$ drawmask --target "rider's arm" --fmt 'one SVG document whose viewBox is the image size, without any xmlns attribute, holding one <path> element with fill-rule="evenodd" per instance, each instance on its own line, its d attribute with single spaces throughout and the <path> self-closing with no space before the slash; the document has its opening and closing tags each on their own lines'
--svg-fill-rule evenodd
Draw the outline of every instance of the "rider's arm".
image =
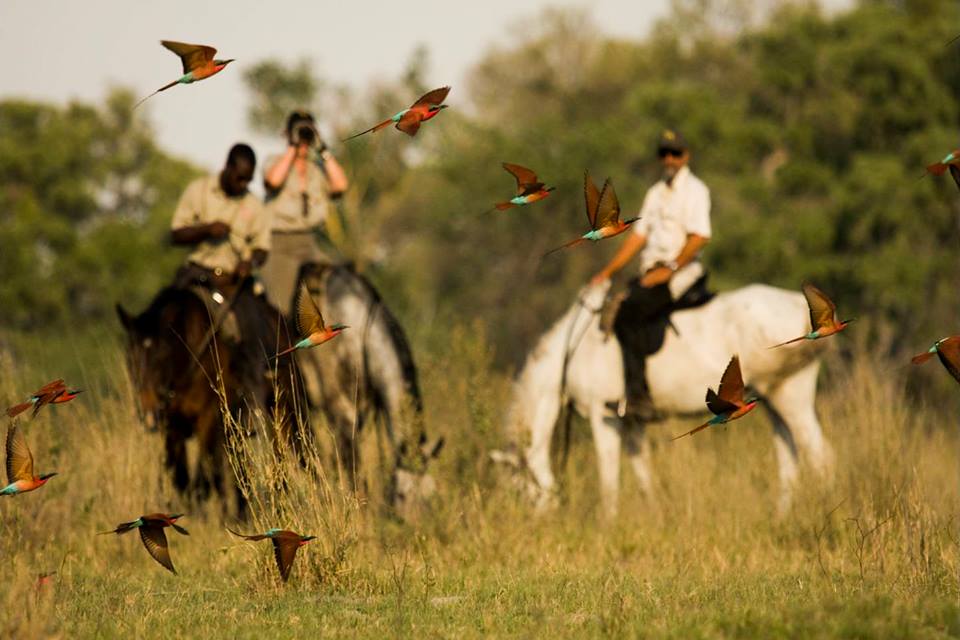
<svg viewBox="0 0 960 640">
<path fill-rule="evenodd" d="M 203 242 L 225 238 L 230 232 L 230 226 L 225 223 L 218 221 L 207 223 L 202 222 L 206 213 L 203 209 L 204 200 L 203 195 L 203 190 L 209 187 L 209 180 L 200 178 L 194 181 L 186 188 L 179 201 L 171 222 L 171 242 L 175 245 L 193 245 Z"/>
<path fill-rule="evenodd" d="M 700 252 L 709 242 L 709 238 L 693 233 L 689 233 L 686 242 L 675 260 L 677 269 L 680 269 L 696 259 Z"/>
<path fill-rule="evenodd" d="M 171 230 L 171 243 L 175 245 L 194 245 L 205 241 L 223 239 L 230 233 L 230 226 L 220 221 L 216 221 L 212 223 L 189 226 Z"/>
<path fill-rule="evenodd" d="M 297 154 L 297 146 L 293 145 L 289 145 L 283 155 L 278 158 L 272 165 L 265 170 L 264 175 L 264 182 L 265 186 L 268 191 L 277 191 L 281 189 L 287 178 Z"/>
<path fill-rule="evenodd" d="M 329 150 L 325 150 L 320 153 L 320 157 L 322 161 L 320 165 L 327 179 L 328 185 L 328 196 L 331 198 L 338 198 L 345 192 L 349 185 L 349 181 L 343 168 Z"/>
<path fill-rule="evenodd" d="M 609 263 L 594 277 L 593 281 L 597 282 L 608 279 L 622 268 L 645 246 L 647 239 L 645 235 L 630 232 L 625 240 Z"/>
</svg>

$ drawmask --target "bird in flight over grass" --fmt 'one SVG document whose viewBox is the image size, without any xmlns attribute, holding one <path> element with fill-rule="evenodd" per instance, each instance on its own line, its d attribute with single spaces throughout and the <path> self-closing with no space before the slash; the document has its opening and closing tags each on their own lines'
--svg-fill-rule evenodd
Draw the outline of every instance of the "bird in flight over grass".
<svg viewBox="0 0 960 640">
<path fill-rule="evenodd" d="M 182 535 L 190 535 L 186 529 L 176 524 L 177 519 L 183 518 L 183 514 L 152 513 L 152 514 L 143 515 L 134 521 L 121 523 L 113 530 L 100 532 L 99 536 L 113 533 L 121 535 L 135 529 L 139 530 L 142 543 L 150 555 L 160 564 L 173 573 L 177 574 L 171 559 L 164 528 L 171 527 Z"/>
<path fill-rule="evenodd" d="M 64 403 L 74 399 L 83 390 L 75 389 L 68 389 L 63 379 L 59 379 L 48 383 L 32 394 L 27 401 L 13 406 L 9 407 L 6 412 L 9 417 L 14 417 L 31 407 L 34 408 L 32 416 L 36 416 L 43 405 Z"/>
<path fill-rule="evenodd" d="M 805 282 L 802 286 L 803 293 L 807 301 L 810 313 L 811 332 L 807 334 L 773 346 L 768 348 L 776 348 L 803 340 L 813 340 L 827 337 L 843 331 L 854 319 L 839 321 L 836 312 L 836 306 L 828 296 L 811 283 Z"/>
<path fill-rule="evenodd" d="M 742 417 L 752 410 L 759 403 L 757 398 L 744 399 L 744 385 L 738 356 L 733 356 L 722 376 L 718 392 L 708 388 L 706 395 L 707 408 L 715 415 L 709 421 L 683 434 L 677 436 L 671 439 L 676 440 L 685 436 L 694 434 L 713 425 L 724 424 Z"/>
<path fill-rule="evenodd" d="M 960 190 L 960 150 L 954 150 L 945 156 L 941 161 L 930 164 L 926 168 L 927 173 L 936 176 L 942 176 L 948 170 Z"/>
<path fill-rule="evenodd" d="M 531 170 L 520 165 L 505 162 L 501 164 L 507 172 L 513 175 L 517 183 L 517 195 L 509 200 L 495 204 L 494 209 L 502 211 L 518 206 L 524 206 L 548 197 L 555 188 L 545 186 L 543 182 L 539 181 L 537 175 Z"/>
<path fill-rule="evenodd" d="M 586 211 L 591 230 L 582 236 L 563 245 L 547 252 L 544 257 L 560 250 L 572 247 L 589 240 L 594 242 L 613 237 L 622 233 L 628 229 L 630 225 L 640 219 L 639 217 L 626 220 L 620 220 L 620 206 L 612 183 L 609 178 L 604 183 L 602 189 L 598 189 L 590 177 L 588 171 L 584 174 L 584 192 Z"/>
<path fill-rule="evenodd" d="M 297 330 L 302 339 L 291 347 L 277 354 L 275 359 L 299 349 L 314 347 L 333 339 L 349 326 L 342 324 L 334 324 L 329 327 L 325 325 L 322 315 L 306 286 L 301 284 L 295 305 L 297 310 L 296 321 Z"/>
<path fill-rule="evenodd" d="M 272 528 L 262 534 L 248 535 L 239 533 L 227 528 L 231 534 L 252 541 L 258 541 L 270 538 L 273 544 L 275 558 L 281 578 L 285 583 L 288 578 L 297 552 L 301 546 L 316 538 L 316 536 L 306 536 L 287 530 Z"/>
<path fill-rule="evenodd" d="M 6 469 L 8 481 L 8 485 L 0 490 L 0 496 L 8 495 L 12 496 L 34 490 L 42 486 L 57 473 L 50 473 L 39 475 L 34 475 L 34 463 L 32 454 L 22 434 L 15 423 L 8 427 L 6 439 Z"/>
<path fill-rule="evenodd" d="M 936 354 L 943 365 L 955 380 L 960 384 L 960 336 L 951 336 L 939 340 L 925 352 L 915 356 L 910 360 L 914 364 L 919 365 L 924 363 Z"/>
<path fill-rule="evenodd" d="M 154 95 L 180 84 L 188 84 L 211 77 L 224 69 L 224 68 L 235 59 L 215 59 L 216 49 L 206 45 L 198 45 L 166 40 L 162 40 L 161 44 L 181 58 L 183 70 L 183 76 L 165 85 L 139 101 L 134 107 L 135 108 Z"/>
<path fill-rule="evenodd" d="M 416 135 L 422 123 L 431 119 L 449 105 L 442 104 L 450 90 L 449 85 L 428 92 L 416 101 L 412 106 L 397 113 L 390 118 L 368 129 L 345 138 L 344 142 L 368 133 L 378 131 L 392 124 L 399 130 L 411 136 Z"/>
</svg>

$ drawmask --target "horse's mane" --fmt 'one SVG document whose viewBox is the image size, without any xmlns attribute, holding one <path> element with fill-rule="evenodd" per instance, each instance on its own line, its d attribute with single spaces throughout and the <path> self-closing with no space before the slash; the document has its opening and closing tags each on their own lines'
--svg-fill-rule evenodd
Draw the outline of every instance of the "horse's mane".
<svg viewBox="0 0 960 640">
<path fill-rule="evenodd" d="M 383 319 L 401 366 L 402 374 L 413 401 L 415 410 L 419 413 L 423 411 L 423 404 L 418 382 L 417 372 L 410 347 L 402 328 L 396 318 L 383 302 L 381 297 L 370 281 L 363 275 L 357 272 L 351 264 L 332 266 L 330 274 L 331 279 L 338 277 L 345 281 L 358 284 L 362 290 L 362 294 L 370 298 L 370 308 L 378 307 Z M 364 356 L 366 359 L 366 350 L 364 346 Z"/>
</svg>

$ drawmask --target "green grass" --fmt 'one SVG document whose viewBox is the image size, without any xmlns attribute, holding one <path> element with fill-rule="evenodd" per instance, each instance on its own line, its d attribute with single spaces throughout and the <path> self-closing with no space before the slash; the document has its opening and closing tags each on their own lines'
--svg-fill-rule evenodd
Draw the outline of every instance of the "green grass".
<svg viewBox="0 0 960 640">
<path fill-rule="evenodd" d="M 177 497 L 161 467 L 159 438 L 139 425 L 115 337 L 72 352 L 56 342 L 6 336 L 11 355 L 0 357 L 7 375 L 0 384 L 1 397 L 11 400 L 62 372 L 92 392 L 70 405 L 45 409 L 35 421 L 22 423 L 39 468 L 61 473 L 37 492 L 0 502 L 0 637 L 277 638 L 302 637 L 581 637 L 754 638 L 759 637 L 932 638 L 960 636 L 958 576 L 958 434 L 953 413 L 933 406 L 911 412 L 898 377 L 881 373 L 892 366 L 863 354 L 851 365 L 830 361 L 832 388 L 820 394 L 819 411 L 837 455 L 836 479 L 823 485 L 806 473 L 793 509 L 781 519 L 774 516 L 777 488 L 771 435 L 762 414 L 676 444 L 667 440 L 680 424 L 651 432 L 656 494 L 642 499 L 625 464 L 621 515 L 610 523 L 600 517 L 593 450 L 585 424 L 576 424 L 560 509 L 535 515 L 484 456 L 504 441 L 502 420 L 510 379 L 495 370 L 481 331 L 454 330 L 444 353 L 419 355 L 430 433 L 446 435 L 448 445 L 434 470 L 441 490 L 433 509 L 413 525 L 388 517 L 379 499 L 376 438 L 367 433 L 364 450 L 369 491 L 359 498 L 345 491 L 329 458 L 329 434 L 318 424 L 321 443 L 311 460 L 316 475 L 269 456 L 266 436 L 249 440 L 235 455 L 250 473 L 251 522 L 235 525 L 245 530 L 284 525 L 321 538 L 302 549 L 286 586 L 277 579 L 269 543 L 243 543 L 226 532 L 219 502 L 191 507 Z M 148 557 L 136 536 L 95 536 L 122 521 L 152 510 L 185 510 L 189 538 L 170 533 L 170 548 L 180 575 L 168 574 Z M 37 574 L 58 569 L 55 582 L 36 590 Z"/>
</svg>

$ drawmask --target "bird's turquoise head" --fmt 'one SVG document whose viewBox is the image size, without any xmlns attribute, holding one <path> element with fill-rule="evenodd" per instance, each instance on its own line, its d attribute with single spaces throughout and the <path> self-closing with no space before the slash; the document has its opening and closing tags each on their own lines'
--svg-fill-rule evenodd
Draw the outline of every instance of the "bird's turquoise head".
<svg viewBox="0 0 960 640">
<path fill-rule="evenodd" d="M 53 477 L 59 474 L 55 472 L 51 473 L 44 474 L 39 476 L 39 481 L 44 482 Z"/>
</svg>

